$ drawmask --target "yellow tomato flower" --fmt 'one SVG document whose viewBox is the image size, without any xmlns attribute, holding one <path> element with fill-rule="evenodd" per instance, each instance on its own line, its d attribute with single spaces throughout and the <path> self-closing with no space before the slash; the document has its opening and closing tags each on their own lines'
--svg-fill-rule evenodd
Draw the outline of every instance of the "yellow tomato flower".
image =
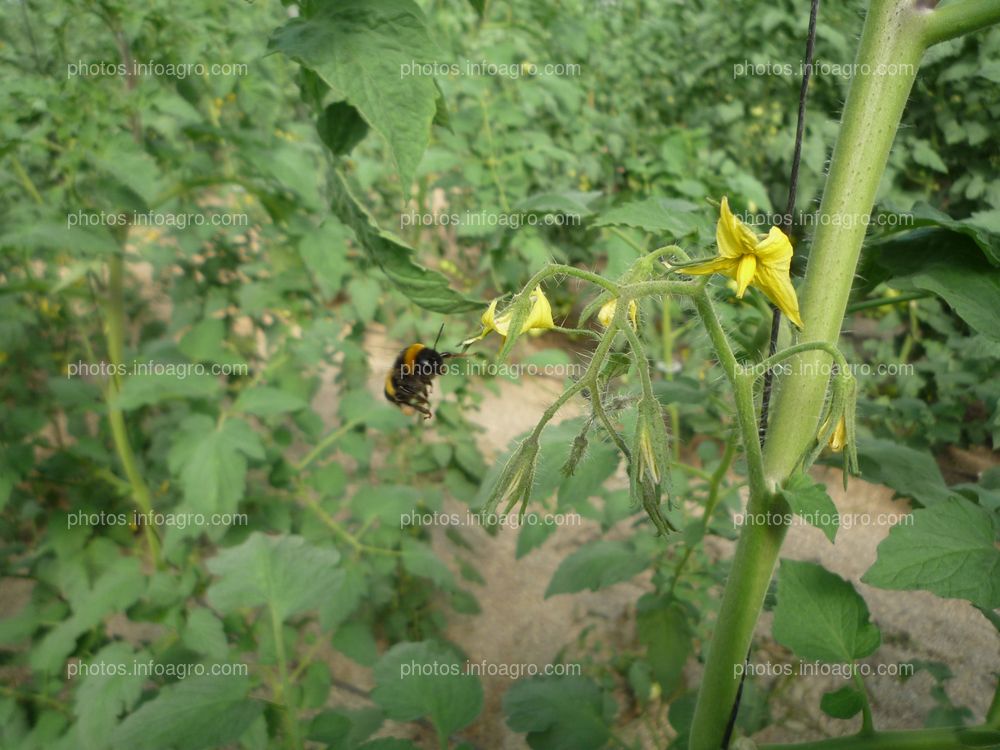
<svg viewBox="0 0 1000 750">
<path fill-rule="evenodd" d="M 524 333 L 533 330 L 547 330 L 555 327 L 550 304 L 542 291 L 541 287 L 536 287 L 530 296 L 532 306 L 527 317 L 522 325 L 520 333 Z M 495 298 L 480 318 L 484 328 L 480 335 L 463 342 L 464 345 L 480 340 L 494 330 L 506 339 L 514 312 L 509 308 L 497 316 L 496 309 L 499 301 Z"/>
<path fill-rule="evenodd" d="M 708 261 L 677 269 L 681 272 L 694 275 L 721 273 L 735 280 L 737 297 L 742 298 L 748 286 L 758 287 L 799 329 L 803 327 L 796 294 L 790 278 L 790 264 L 793 252 L 789 238 L 777 227 L 772 227 L 766 236 L 758 236 L 730 211 L 727 198 L 723 197 L 720 207 L 720 216 L 715 234 L 720 255 Z"/>
<path fill-rule="evenodd" d="M 843 414 L 839 419 L 828 441 L 828 447 L 834 452 L 842 452 L 847 444 L 847 437 L 846 420 Z M 823 434 L 829 427 L 829 418 L 821 428 L 820 434 Z"/>
<path fill-rule="evenodd" d="M 601 307 L 597 316 L 599 323 L 606 328 L 610 326 L 614 319 L 617 305 L 617 297 L 610 300 Z M 637 304 L 635 300 L 630 300 L 628 308 L 628 316 L 633 330 L 637 330 Z"/>
</svg>

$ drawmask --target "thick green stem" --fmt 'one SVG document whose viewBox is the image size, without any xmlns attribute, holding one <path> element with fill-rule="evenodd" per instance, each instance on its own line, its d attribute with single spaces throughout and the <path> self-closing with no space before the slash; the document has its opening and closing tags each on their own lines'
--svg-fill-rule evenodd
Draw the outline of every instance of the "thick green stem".
<svg viewBox="0 0 1000 750">
<path fill-rule="evenodd" d="M 837 343 L 866 228 L 865 218 L 871 214 L 878 186 L 925 46 L 924 31 L 928 10 L 918 8 L 916 0 L 872 0 L 864 27 L 856 63 L 857 76 L 852 80 L 823 198 L 802 292 L 802 317 L 805 323 L 799 342 Z M 798 355 L 789 375 L 777 377 L 765 461 L 766 476 L 773 483 L 783 481 L 814 436 L 814 428 L 823 406 L 827 378 L 821 374 L 830 361 L 828 353 L 816 351 Z"/>
<path fill-rule="evenodd" d="M 980 27 L 996 12 L 996 1 L 963 0 L 954 6 L 965 11 L 958 20 L 918 6 L 918 0 L 871 0 L 856 61 L 856 75 L 851 84 L 823 198 L 804 285 L 801 290 L 803 329 L 799 342 L 833 344 L 838 340 L 869 216 L 920 60 L 927 45 L 949 34 Z M 689 747 L 693 750 L 718 750 L 740 684 L 734 668 L 743 663 L 786 529 L 783 525 L 750 524 L 743 527 L 711 645 L 691 729 Z M 831 352 L 820 349 L 798 353 L 788 375 L 777 378 L 763 466 L 767 487 L 776 487 L 789 475 L 811 442 L 824 404 Z M 841 744 L 824 747 L 905 747 L 881 741 L 883 736 L 850 739 Z M 944 732 L 936 739 L 946 744 L 905 745 L 915 747 L 953 747 L 955 734 Z M 750 507 L 770 504 L 769 494 L 751 490 Z M 766 517 L 781 520 L 775 513 Z"/>
</svg>

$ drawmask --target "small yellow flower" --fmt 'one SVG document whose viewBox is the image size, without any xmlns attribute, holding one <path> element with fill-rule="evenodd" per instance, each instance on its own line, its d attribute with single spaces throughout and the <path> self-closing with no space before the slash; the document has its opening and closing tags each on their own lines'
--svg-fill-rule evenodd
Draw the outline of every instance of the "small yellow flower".
<svg viewBox="0 0 1000 750">
<path fill-rule="evenodd" d="M 767 235 L 758 236 L 730 211 L 727 198 L 723 197 L 720 207 L 720 216 L 715 233 L 720 256 L 704 262 L 678 268 L 681 272 L 694 275 L 721 273 L 735 280 L 737 285 L 737 296 L 742 298 L 748 286 L 752 285 L 758 288 L 799 328 L 803 327 L 796 294 L 790 278 L 790 264 L 793 252 L 789 238 L 777 227 L 772 227 Z"/>
<path fill-rule="evenodd" d="M 828 447 L 835 452 L 842 452 L 847 444 L 847 429 L 845 416 L 841 415 L 828 441 Z M 829 428 L 829 420 L 826 420 L 819 433 L 822 434 Z"/>
<path fill-rule="evenodd" d="M 610 326 L 614 319 L 617 306 L 617 297 L 610 300 L 601 307 L 597 316 L 599 323 L 606 328 Z M 630 300 L 628 308 L 628 316 L 633 330 L 637 330 L 637 304 L 635 300 Z"/>
<path fill-rule="evenodd" d="M 536 287 L 530 296 L 532 306 L 527 317 L 522 325 L 520 333 L 536 330 L 545 330 L 554 328 L 551 306 L 540 287 Z M 496 309 L 499 301 L 495 298 L 481 317 L 481 321 L 484 327 L 480 335 L 463 342 L 464 345 L 480 340 L 494 330 L 506 339 L 514 311 L 509 307 L 497 316 Z"/>
</svg>

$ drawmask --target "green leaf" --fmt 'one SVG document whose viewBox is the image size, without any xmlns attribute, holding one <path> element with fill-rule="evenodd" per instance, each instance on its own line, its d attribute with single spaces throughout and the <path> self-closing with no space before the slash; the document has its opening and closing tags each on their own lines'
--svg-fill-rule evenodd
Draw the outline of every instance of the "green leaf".
<svg viewBox="0 0 1000 750">
<path fill-rule="evenodd" d="M 203 607 L 197 607 L 188 612 L 186 625 L 182 637 L 182 643 L 188 648 L 195 652 L 220 662 L 225 661 L 229 651 L 228 644 L 222 621 L 208 609 Z"/>
<path fill-rule="evenodd" d="M 644 570 L 648 564 L 648 558 L 636 552 L 631 545 L 624 541 L 614 540 L 599 540 L 582 546 L 562 561 L 555 573 L 545 593 L 546 598 L 557 594 L 578 592 L 587 589 L 595 591 L 629 579 Z"/>
<path fill-rule="evenodd" d="M 485 303 L 467 297 L 451 289 L 447 279 L 439 273 L 423 267 L 415 261 L 415 251 L 394 235 L 379 229 L 374 219 L 352 194 L 344 176 L 337 171 L 331 178 L 331 191 L 333 195 L 333 210 L 346 226 L 353 230 L 359 242 L 374 263 L 379 266 L 393 284 L 414 303 L 428 310 L 443 313 L 458 313 L 485 309 Z"/>
<path fill-rule="evenodd" d="M 929 451 L 912 448 L 894 441 L 875 438 L 858 438 L 858 452 L 861 475 L 866 481 L 891 487 L 898 495 L 911 498 L 922 505 L 929 506 L 945 501 L 954 496 L 945 483 L 934 457 Z"/>
<path fill-rule="evenodd" d="M 131 375 L 125 379 L 114 403 L 118 408 L 127 411 L 173 399 L 217 399 L 221 389 L 218 379 L 208 374 L 184 374 L 190 365 L 186 363 L 159 363 L 166 368 L 172 368 L 174 375 L 170 372 Z"/>
<path fill-rule="evenodd" d="M 614 717 L 614 703 L 603 696 L 599 687 L 591 680 L 581 677 L 546 677 L 519 681 L 507 690 L 502 701 L 509 728 L 525 734 L 528 745 L 535 750 L 599 750 L 610 740 L 611 724 Z"/>
<path fill-rule="evenodd" d="M 298 411 L 308 406 L 307 402 L 299 396 L 273 387 L 263 386 L 258 386 L 241 392 L 233 407 L 235 411 L 246 413 L 261 417 L 267 417 L 289 412 Z"/>
<path fill-rule="evenodd" d="M 554 214 L 583 217 L 592 214 L 589 204 L 602 194 L 598 192 L 588 192 L 566 191 L 557 193 L 541 193 L 530 196 L 522 200 L 514 206 L 517 210 L 525 213 L 546 214 Z"/>
<path fill-rule="evenodd" d="M 620 462 L 620 454 L 612 445 L 596 442 L 588 448 L 587 452 L 577 465 L 573 474 L 562 481 L 559 487 L 558 507 L 577 507 L 598 493 L 606 480 L 613 475 Z"/>
<path fill-rule="evenodd" d="M 520 559 L 529 553 L 534 549 L 542 545 L 552 534 L 556 529 L 556 525 L 547 523 L 537 523 L 535 524 L 527 523 L 521 526 L 517 539 L 516 552 L 516 559 Z"/>
<path fill-rule="evenodd" d="M 920 139 L 914 139 L 911 153 L 912 157 L 917 164 L 927 167 L 938 172 L 945 173 L 949 172 L 947 166 L 926 140 Z"/>
<path fill-rule="evenodd" d="M 348 242 L 353 234 L 335 216 L 329 216 L 322 225 L 301 238 L 298 247 L 299 253 L 309 272 L 311 278 L 326 298 L 333 298 L 341 292 L 343 279 L 349 269 L 347 257 Z"/>
<path fill-rule="evenodd" d="M 362 666 L 373 667 L 378 657 L 377 644 L 369 626 L 360 622 L 350 622 L 338 628 L 332 639 L 332 646 Z"/>
<path fill-rule="evenodd" d="M 975 605 L 990 610 L 1000 607 L 1000 552 L 996 545 L 999 524 L 995 515 L 964 499 L 956 497 L 929 508 L 914 511 L 911 524 L 899 524 L 891 529 L 888 537 L 879 544 L 877 560 L 861 579 L 866 583 L 883 588 L 908 590 L 923 589 L 946 598 L 967 599 Z"/>
<path fill-rule="evenodd" d="M 389 484 L 361 486 L 351 499 L 350 506 L 359 521 L 366 523 L 375 517 L 386 526 L 398 529 L 407 521 L 418 511 L 423 494 L 415 487 Z"/>
<path fill-rule="evenodd" d="M 430 38 L 424 16 L 418 5 L 410 0 L 340 0 L 336 3 L 319 4 L 312 16 L 293 19 L 273 33 L 268 46 L 316 72 L 331 89 L 356 109 L 368 124 L 385 139 L 389 146 L 405 193 L 409 192 L 412 177 L 428 143 L 438 95 L 433 78 L 419 73 L 404 75 L 413 65 L 437 61 L 440 56 Z"/>
<path fill-rule="evenodd" d="M 594 223 L 595 226 L 621 225 L 642 229 L 652 233 L 665 233 L 675 237 L 681 237 L 694 231 L 698 228 L 700 221 L 697 213 L 699 206 L 687 201 L 656 197 L 633 201 L 603 211 Z"/>
<path fill-rule="evenodd" d="M 364 138 L 368 131 L 368 126 L 356 108 L 345 102 L 341 101 L 327 105 L 317 120 L 317 131 L 321 139 L 334 155 L 339 156 L 347 154 Z"/>
<path fill-rule="evenodd" d="M 89 750 L 103 750 L 110 747 L 110 736 L 121 715 L 132 709 L 141 696 L 146 677 L 133 671 L 133 662 L 137 658 L 131 647 L 121 642 L 115 642 L 106 646 L 90 659 L 89 663 L 100 670 L 100 674 L 85 673 L 75 691 L 73 712 L 76 717 L 77 736 L 81 745 Z"/>
<path fill-rule="evenodd" d="M 144 704 L 118 727 L 112 735 L 112 745 L 123 750 L 198 750 L 223 746 L 236 741 L 262 711 L 263 703 L 247 698 L 251 685 L 247 678 L 230 676 L 197 676 L 164 687 L 154 699 Z"/>
<path fill-rule="evenodd" d="M 120 247 L 107 226 L 67 226 L 74 219 L 70 218 L 58 223 L 40 220 L 16 227 L 0 236 L 0 247 L 14 247 L 19 246 L 29 249 L 47 249 L 63 252 L 70 248 L 80 257 L 105 257 L 120 252 Z M 81 221 L 77 216 L 76 221 Z"/>
<path fill-rule="evenodd" d="M 40 672 L 57 673 L 65 668 L 65 660 L 75 649 L 77 639 L 84 633 L 98 626 L 105 617 L 113 613 L 122 612 L 132 606 L 145 592 L 147 578 L 143 573 L 138 559 L 133 557 L 123 557 L 102 573 L 90 586 L 86 586 L 86 573 L 80 573 L 82 580 L 75 580 L 71 585 L 78 588 L 63 591 L 72 606 L 72 615 L 57 624 L 30 653 L 30 662 L 33 669 Z"/>
<path fill-rule="evenodd" d="M 183 422 L 168 456 L 168 464 L 172 472 L 179 476 L 184 492 L 186 506 L 197 512 L 208 514 L 233 512 L 244 495 L 247 469 L 247 457 L 260 460 L 264 458 L 264 449 L 257 434 L 241 419 L 229 418 L 220 425 L 204 414 L 193 414 Z"/>
<path fill-rule="evenodd" d="M 455 582 L 452 573 L 427 544 L 410 538 L 404 538 L 402 545 L 402 564 L 404 569 L 412 575 L 429 579 L 437 586 L 448 589 L 454 588 Z"/>
<path fill-rule="evenodd" d="M 383 722 L 383 713 L 375 707 L 357 710 L 337 709 L 322 712 L 313 718 L 310 724 L 307 739 L 324 743 L 337 750 L 353 750 L 379 729 Z"/>
<path fill-rule="evenodd" d="M 826 693 L 822 696 L 820 706 L 822 711 L 833 718 L 848 719 L 854 716 L 863 709 L 863 695 L 853 687 L 846 686 L 838 690 Z"/>
<path fill-rule="evenodd" d="M 639 640 L 647 648 L 647 659 L 652 669 L 654 678 L 660 685 L 664 695 L 670 695 L 681 683 L 684 666 L 693 649 L 693 632 L 685 612 L 678 602 L 667 597 L 655 597 L 647 595 L 641 598 L 638 605 L 637 628 Z"/>
<path fill-rule="evenodd" d="M 412 721 L 426 716 L 434 726 L 439 738 L 445 738 L 473 721 L 482 709 L 483 692 L 477 677 L 465 674 L 463 661 L 450 649 L 432 641 L 398 643 L 383 655 L 374 669 L 375 687 L 370 696 L 384 710 L 389 718 L 399 721 Z"/>
<path fill-rule="evenodd" d="M 335 548 L 313 546 L 297 535 L 273 537 L 254 532 L 241 545 L 225 549 L 207 562 L 207 568 L 219 579 L 206 591 L 209 604 L 225 615 L 249 607 L 268 605 L 281 620 L 305 610 L 319 608 L 323 600 L 337 583 L 337 566 L 340 556 Z"/>
<path fill-rule="evenodd" d="M 777 604 L 774 615 L 773 634 L 776 640 L 789 648 L 804 660 L 816 660 L 832 663 L 849 663 L 869 655 L 880 645 L 881 637 L 878 628 L 870 622 L 867 605 L 851 584 L 835 574 L 814 563 L 782 560 L 778 575 Z"/>
<path fill-rule="evenodd" d="M 825 485 L 814 483 L 808 475 L 797 473 L 789 478 L 780 493 L 793 512 L 823 532 L 832 544 L 839 526 L 839 516 L 836 506 L 827 493 Z"/>
<path fill-rule="evenodd" d="M 992 303 L 1000 294 L 1000 236 L 970 220 L 959 222 L 942 215 L 941 219 L 924 216 L 920 221 L 926 226 L 908 232 L 893 234 L 866 250 L 858 273 L 865 281 L 860 290 L 871 290 L 878 282 L 884 282 L 901 291 L 927 291 L 937 295 L 971 326 L 981 333 L 993 339 L 1000 339 L 1000 307 Z"/>
</svg>

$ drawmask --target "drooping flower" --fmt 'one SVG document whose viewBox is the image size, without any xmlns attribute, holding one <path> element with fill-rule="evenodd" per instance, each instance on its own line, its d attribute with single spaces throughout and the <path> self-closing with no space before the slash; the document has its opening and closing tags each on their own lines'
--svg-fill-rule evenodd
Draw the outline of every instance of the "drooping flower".
<svg viewBox="0 0 1000 750">
<path fill-rule="evenodd" d="M 847 429 L 845 416 L 841 415 L 837 422 L 835 427 L 829 438 L 827 445 L 833 452 L 842 452 L 848 442 L 847 435 Z M 826 421 L 821 429 L 821 434 L 825 432 L 829 427 L 829 421 Z"/>
<path fill-rule="evenodd" d="M 547 330 L 555 327 L 550 304 L 539 285 L 530 295 L 531 308 L 521 327 L 520 333 L 536 330 Z M 513 306 L 509 306 L 501 314 L 497 314 L 498 299 L 494 299 L 481 317 L 483 328 L 481 334 L 465 341 L 462 345 L 467 345 L 486 337 L 490 333 L 494 331 L 506 338 L 508 334 L 513 315 Z"/>
<path fill-rule="evenodd" d="M 793 252 L 790 240 L 780 228 L 772 227 L 766 235 L 757 235 L 730 211 L 727 198 L 722 198 L 716 232 L 719 256 L 707 261 L 679 267 L 680 272 L 695 275 L 721 273 L 735 280 L 737 297 L 742 298 L 748 286 L 756 286 L 799 328 L 803 327 L 796 293 L 790 278 L 790 264 Z"/>
<path fill-rule="evenodd" d="M 617 298 L 613 298 L 603 305 L 599 311 L 597 317 L 600 324 L 606 328 L 610 326 L 614 319 L 617 306 Z M 637 316 L 638 308 L 635 299 L 629 301 L 628 310 L 628 317 L 633 330 L 637 330 Z"/>
</svg>

